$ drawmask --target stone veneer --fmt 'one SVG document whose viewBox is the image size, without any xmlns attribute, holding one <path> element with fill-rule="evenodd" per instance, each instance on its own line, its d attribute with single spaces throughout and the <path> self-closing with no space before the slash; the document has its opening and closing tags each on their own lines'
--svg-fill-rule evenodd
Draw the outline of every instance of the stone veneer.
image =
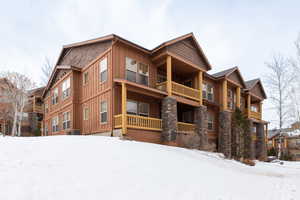
<svg viewBox="0 0 300 200">
<path fill-rule="evenodd" d="M 207 126 L 207 110 L 206 106 L 199 106 L 194 109 L 194 122 L 196 126 L 196 130 L 195 131 L 197 135 L 198 135 L 200 140 L 199 143 L 199 149 L 204 150 L 208 150 L 208 143 Z"/>
<path fill-rule="evenodd" d="M 226 158 L 231 158 L 231 125 L 231 113 L 228 111 L 221 111 L 219 114 L 219 125 L 218 144 L 218 151 L 224 154 Z"/>
<path fill-rule="evenodd" d="M 163 143 L 174 142 L 175 142 L 177 134 L 177 102 L 175 98 L 171 97 L 165 97 L 162 101 L 162 130 L 161 139 Z"/>
<path fill-rule="evenodd" d="M 257 138 L 256 145 L 256 158 L 260 160 L 267 160 L 267 154 L 265 138 L 264 129 L 264 124 L 262 123 L 258 123 L 257 125 L 256 132 L 257 130 L 256 137 Z"/>
<path fill-rule="evenodd" d="M 244 142 L 244 158 L 248 159 L 252 159 L 253 160 L 255 158 L 254 153 L 255 155 L 254 147 L 255 149 L 255 145 L 253 139 L 253 125 L 254 125 L 252 120 L 249 119 L 248 122 L 248 127 L 246 131 L 245 129 Z"/>
</svg>

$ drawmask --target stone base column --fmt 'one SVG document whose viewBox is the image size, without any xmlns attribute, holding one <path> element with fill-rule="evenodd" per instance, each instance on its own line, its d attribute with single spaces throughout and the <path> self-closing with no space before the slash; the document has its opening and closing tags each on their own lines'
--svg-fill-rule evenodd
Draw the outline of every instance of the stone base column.
<svg viewBox="0 0 300 200">
<path fill-rule="evenodd" d="M 200 138 L 199 149 L 204 150 L 208 150 L 208 143 L 207 126 L 207 110 L 206 106 L 199 106 L 201 107 L 196 107 L 194 110 L 194 122 L 196 126 L 196 130 L 195 131 L 196 133 L 199 137 Z"/>
<path fill-rule="evenodd" d="M 244 142 L 244 158 L 253 160 L 255 156 L 254 155 L 255 153 L 254 148 L 255 150 L 255 145 L 253 139 L 253 122 L 252 120 L 248 120 L 248 127 L 246 131 L 245 129 Z"/>
<path fill-rule="evenodd" d="M 162 101 L 162 111 L 161 109 L 162 117 L 162 132 L 161 139 L 163 143 L 175 142 L 177 134 L 177 102 L 175 98 L 171 97 L 165 97 Z"/>
<path fill-rule="evenodd" d="M 218 144 L 218 151 L 224 154 L 226 158 L 231 158 L 231 113 L 227 111 L 221 111 L 219 114 L 219 125 Z"/>
<path fill-rule="evenodd" d="M 264 128 L 264 124 L 262 123 L 258 123 L 256 130 L 257 130 L 257 134 L 256 151 L 256 155 L 257 159 L 264 161 L 267 160 L 267 150 L 265 140 Z"/>
</svg>

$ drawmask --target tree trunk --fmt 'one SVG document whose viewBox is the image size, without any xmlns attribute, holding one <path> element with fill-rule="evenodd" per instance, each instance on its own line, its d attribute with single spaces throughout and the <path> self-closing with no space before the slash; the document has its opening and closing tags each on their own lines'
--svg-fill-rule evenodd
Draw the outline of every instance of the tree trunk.
<svg viewBox="0 0 300 200">
<path fill-rule="evenodd" d="M 17 112 L 17 107 L 15 104 L 15 110 L 14 114 L 13 125 L 12 129 L 11 136 L 15 136 L 16 134 L 17 118 L 18 110 Z"/>
</svg>

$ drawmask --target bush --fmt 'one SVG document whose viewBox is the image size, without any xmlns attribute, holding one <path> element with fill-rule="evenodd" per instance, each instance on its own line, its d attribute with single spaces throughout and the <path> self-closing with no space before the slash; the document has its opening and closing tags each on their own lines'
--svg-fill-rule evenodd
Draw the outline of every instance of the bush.
<svg viewBox="0 0 300 200">
<path fill-rule="evenodd" d="M 269 155 L 267 156 L 277 156 L 278 154 L 277 150 L 273 147 L 272 148 L 268 150 L 267 154 Z"/>
<path fill-rule="evenodd" d="M 34 136 L 41 136 L 41 132 L 40 129 L 36 128 L 38 129 L 35 129 L 34 134 Z"/>
</svg>

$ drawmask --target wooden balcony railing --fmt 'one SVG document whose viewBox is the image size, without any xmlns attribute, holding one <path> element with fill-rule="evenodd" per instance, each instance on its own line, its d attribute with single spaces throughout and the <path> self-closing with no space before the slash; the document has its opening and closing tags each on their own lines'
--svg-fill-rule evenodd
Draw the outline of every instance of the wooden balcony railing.
<svg viewBox="0 0 300 200">
<path fill-rule="evenodd" d="M 187 98 L 198 101 L 200 100 L 200 91 L 197 89 L 192 88 L 178 83 L 172 81 L 172 94 L 173 94 Z M 156 88 L 162 90 L 162 91 L 166 91 L 167 83 L 168 82 L 163 82 L 161 83 L 157 83 Z"/>
<path fill-rule="evenodd" d="M 251 114 L 247 117 L 259 120 L 263 119 L 262 118 L 262 114 L 260 112 L 250 111 L 249 113 Z M 247 114 L 248 113 L 248 109 L 245 109 L 245 113 Z"/>
<path fill-rule="evenodd" d="M 162 129 L 162 120 L 157 118 L 146 117 L 135 115 L 130 115 L 128 114 L 124 116 L 127 118 L 127 127 L 130 128 L 148 130 L 152 130 L 161 131 Z M 115 128 L 121 128 L 122 126 L 122 119 L 123 115 L 121 114 L 114 116 L 115 122 Z"/>
<path fill-rule="evenodd" d="M 196 128 L 195 124 L 181 122 L 177 122 L 177 131 L 180 133 L 186 133 L 188 134 L 195 133 L 195 128 Z"/>
<path fill-rule="evenodd" d="M 38 113 L 43 113 L 43 107 L 42 106 L 34 105 L 33 106 L 33 112 Z"/>
<path fill-rule="evenodd" d="M 121 128 L 122 126 L 122 114 L 118 114 L 120 115 L 115 115 L 114 118 L 114 124 L 115 128 Z"/>
</svg>

